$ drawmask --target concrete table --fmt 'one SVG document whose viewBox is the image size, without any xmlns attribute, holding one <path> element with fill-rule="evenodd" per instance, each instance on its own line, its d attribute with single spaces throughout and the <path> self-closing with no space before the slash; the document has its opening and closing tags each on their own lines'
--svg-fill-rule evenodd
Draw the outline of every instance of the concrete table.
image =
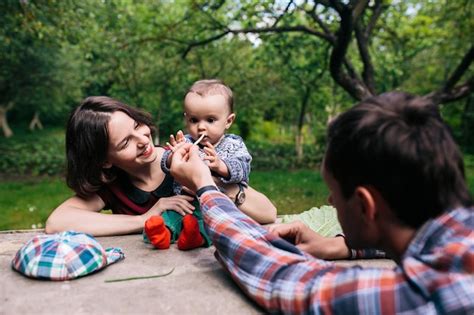
<svg viewBox="0 0 474 315">
<path fill-rule="evenodd" d="M 244 295 L 214 258 L 214 247 L 181 252 L 173 244 L 169 250 L 156 250 L 143 243 L 140 235 L 133 235 L 97 238 L 103 247 L 121 247 L 126 255 L 125 259 L 94 274 L 74 280 L 58 282 L 33 280 L 25 277 L 11 269 L 11 260 L 18 249 L 29 239 L 42 231 L 14 231 L 0 232 L 0 314 L 110 314 L 115 313 L 138 314 L 260 314 L 264 311 Z M 157 278 L 108 283 L 104 280 L 163 274 L 169 272 L 173 267 L 174 271 L 168 276 Z M 394 267 L 393 260 L 376 260 L 364 261 L 358 260 L 358 264 L 369 266 Z M 341 264 L 354 264 L 354 261 L 340 261 Z"/>
</svg>

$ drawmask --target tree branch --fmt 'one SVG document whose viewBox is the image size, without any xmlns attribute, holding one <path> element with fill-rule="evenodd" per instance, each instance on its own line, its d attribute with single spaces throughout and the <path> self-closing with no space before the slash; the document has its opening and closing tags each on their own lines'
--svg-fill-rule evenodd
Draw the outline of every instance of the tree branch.
<svg viewBox="0 0 474 315">
<path fill-rule="evenodd" d="M 473 61 L 474 59 L 474 46 L 471 46 L 471 47 L 467 52 L 463 58 L 460 63 L 451 76 L 446 82 L 443 87 L 442 91 L 446 91 L 452 88 L 460 79 L 467 70 Z"/>
<path fill-rule="evenodd" d="M 344 63 L 348 64 L 345 58 L 348 47 L 351 41 L 352 33 L 354 29 L 354 22 L 353 17 L 358 15 L 353 13 L 353 12 L 349 6 L 346 6 L 340 10 L 340 19 L 341 17 L 340 27 L 337 33 L 337 41 L 332 52 L 330 59 L 330 72 L 335 81 L 349 93 L 353 97 L 358 100 L 360 100 L 373 95 L 363 82 L 353 75 L 349 75 L 344 72 L 342 67 Z"/>
<path fill-rule="evenodd" d="M 229 29 L 218 34 L 208 38 L 202 40 L 189 43 L 188 46 L 183 54 L 183 58 L 185 58 L 192 48 L 205 45 L 209 43 L 217 40 L 229 34 L 242 34 L 253 33 L 257 34 L 266 33 L 273 33 L 296 32 L 301 32 L 305 33 L 322 38 L 329 41 L 329 37 L 325 34 L 303 25 L 299 25 L 295 26 L 270 27 L 256 28 L 237 29 L 233 30 Z"/>
<path fill-rule="evenodd" d="M 363 30 L 361 21 L 359 20 L 355 25 L 355 33 L 357 45 L 360 57 L 363 64 L 363 71 L 362 76 L 365 84 L 372 94 L 375 94 L 375 87 L 374 74 L 375 72 L 368 47 L 369 43 L 368 44 L 368 39 L 366 36 L 366 32 Z"/>
<path fill-rule="evenodd" d="M 332 44 L 335 44 L 336 40 L 336 36 L 330 30 L 323 22 L 316 13 L 317 2 L 315 4 L 311 10 L 304 11 L 319 25 L 319 26 L 328 37 L 328 41 Z"/>
<path fill-rule="evenodd" d="M 285 9 L 281 15 L 279 15 L 273 24 L 272 27 L 276 27 L 277 25 L 283 17 L 288 11 L 290 7 L 293 3 L 293 0 L 290 0 Z"/>
<path fill-rule="evenodd" d="M 439 104 L 452 102 L 463 98 L 467 96 L 474 91 L 474 76 L 469 79 L 464 83 L 445 91 L 443 90 L 439 90 L 428 94 L 423 97 L 431 100 L 434 104 Z"/>
<path fill-rule="evenodd" d="M 371 35 L 376 24 L 382 13 L 388 6 L 383 6 L 381 0 L 376 0 L 373 9 L 373 13 L 368 23 L 364 33 L 365 33 L 366 38 L 370 38 Z"/>
<path fill-rule="evenodd" d="M 427 94 L 424 97 L 431 100 L 436 104 L 448 103 L 462 98 L 468 95 L 473 92 L 474 88 L 474 77 L 470 77 L 467 81 L 462 84 L 455 86 L 455 85 L 461 78 L 468 69 L 474 59 L 474 46 L 472 46 L 466 53 L 460 63 L 445 83 L 441 89 Z"/>
</svg>

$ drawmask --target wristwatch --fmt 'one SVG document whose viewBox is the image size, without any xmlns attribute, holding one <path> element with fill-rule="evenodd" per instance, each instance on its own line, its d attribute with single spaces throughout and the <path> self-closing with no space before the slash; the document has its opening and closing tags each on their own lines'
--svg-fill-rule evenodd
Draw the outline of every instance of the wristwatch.
<svg viewBox="0 0 474 315">
<path fill-rule="evenodd" d="M 241 205 L 245 202 L 246 196 L 245 192 L 244 191 L 244 184 L 243 186 L 240 182 L 239 184 L 237 184 L 239 188 L 239 190 L 235 198 L 235 200 L 234 202 L 236 206 L 240 206 Z"/>
</svg>

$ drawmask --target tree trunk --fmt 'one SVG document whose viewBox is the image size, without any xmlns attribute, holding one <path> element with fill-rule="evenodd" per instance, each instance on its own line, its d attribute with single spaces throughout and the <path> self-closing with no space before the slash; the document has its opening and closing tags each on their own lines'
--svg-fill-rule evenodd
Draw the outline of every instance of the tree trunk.
<svg viewBox="0 0 474 315">
<path fill-rule="evenodd" d="M 474 130 L 474 95 L 472 94 L 467 97 L 464 109 L 462 116 L 461 124 L 462 136 L 463 144 L 471 150 L 474 150 L 474 133 L 469 131 Z"/>
<path fill-rule="evenodd" d="M 36 127 L 41 130 L 43 129 L 43 126 L 40 120 L 39 116 L 39 112 L 37 111 L 35 111 L 34 115 L 29 125 L 29 129 L 32 131 L 33 131 L 37 128 Z"/>
<path fill-rule="evenodd" d="M 299 112 L 298 123 L 296 133 L 295 146 L 297 158 L 298 161 L 301 161 L 303 157 L 304 152 L 303 151 L 303 136 L 302 131 L 304 123 L 304 118 L 305 116 L 308 103 L 311 92 L 311 88 L 307 87 L 305 90 L 301 104 L 300 113 Z"/>
<path fill-rule="evenodd" d="M 0 125 L 2 129 L 3 133 L 6 138 L 13 136 L 13 132 L 9 126 L 7 118 L 7 113 L 12 107 L 13 109 L 13 102 L 11 102 L 6 105 L 8 106 L 0 106 Z"/>
</svg>

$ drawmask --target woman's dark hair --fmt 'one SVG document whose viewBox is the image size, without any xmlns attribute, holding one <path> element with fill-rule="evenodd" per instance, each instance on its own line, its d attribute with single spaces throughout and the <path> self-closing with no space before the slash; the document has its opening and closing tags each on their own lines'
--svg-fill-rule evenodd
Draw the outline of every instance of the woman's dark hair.
<svg viewBox="0 0 474 315">
<path fill-rule="evenodd" d="M 452 137 L 449 129 L 440 116 L 437 106 L 426 99 L 401 92 L 391 92 L 364 100 L 339 116 L 330 125 L 328 131 L 328 142 L 324 166 L 339 183 L 344 197 L 349 198 L 357 186 L 372 186 L 377 189 L 389 204 L 400 220 L 406 225 L 417 228 L 430 218 L 439 216 L 442 212 L 457 206 L 470 206 L 472 201 L 465 180 L 462 154 Z"/>
<path fill-rule="evenodd" d="M 122 111 L 139 123 L 149 126 L 153 136 L 155 128 L 150 115 L 140 110 L 131 107 L 114 99 L 103 96 L 94 96 L 84 99 L 82 102 L 71 114 L 68 121 L 66 129 L 67 183 L 69 187 L 75 191 L 80 197 L 86 197 L 100 189 L 102 185 L 115 179 L 118 170 L 114 167 L 107 169 L 102 168 L 105 162 L 106 162 L 109 138 L 108 133 L 108 123 L 112 114 L 117 111 Z"/>
</svg>

